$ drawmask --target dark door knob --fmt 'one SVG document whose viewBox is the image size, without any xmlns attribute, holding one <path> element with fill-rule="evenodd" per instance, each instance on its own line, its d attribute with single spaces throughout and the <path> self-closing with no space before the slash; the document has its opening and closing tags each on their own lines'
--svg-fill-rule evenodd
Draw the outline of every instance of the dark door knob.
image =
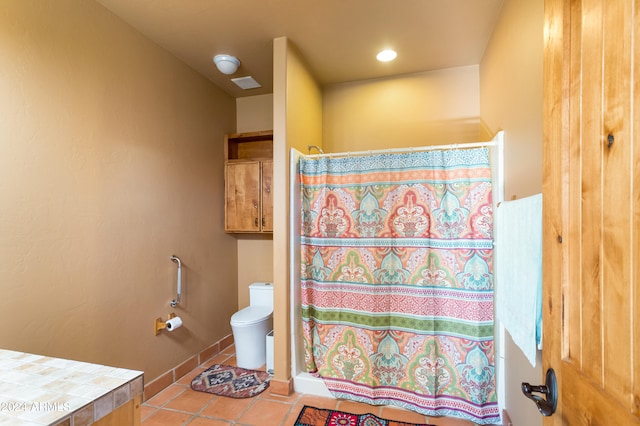
<svg viewBox="0 0 640 426">
<path fill-rule="evenodd" d="M 523 382 L 521 385 L 523 394 L 536 403 L 537 408 L 543 416 L 550 416 L 555 412 L 557 405 L 557 383 L 554 371 L 551 368 L 547 370 L 545 385 L 538 386 Z M 534 393 L 538 393 L 544 395 L 544 398 L 538 395 L 534 395 Z"/>
</svg>

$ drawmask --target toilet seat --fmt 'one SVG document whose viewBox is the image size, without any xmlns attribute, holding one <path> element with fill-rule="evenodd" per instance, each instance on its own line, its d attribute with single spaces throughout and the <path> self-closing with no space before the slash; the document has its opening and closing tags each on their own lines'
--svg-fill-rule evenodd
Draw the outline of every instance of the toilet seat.
<svg viewBox="0 0 640 426">
<path fill-rule="evenodd" d="M 265 320 L 271 315 L 273 311 L 271 307 L 265 306 L 250 306 L 240 310 L 232 315 L 230 322 L 232 326 L 240 326 L 240 327 L 252 325 L 260 322 Z"/>
</svg>

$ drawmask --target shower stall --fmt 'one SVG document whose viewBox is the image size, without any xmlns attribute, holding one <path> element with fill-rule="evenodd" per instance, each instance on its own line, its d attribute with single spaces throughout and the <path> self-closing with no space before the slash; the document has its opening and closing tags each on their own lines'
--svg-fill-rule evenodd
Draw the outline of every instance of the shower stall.
<svg viewBox="0 0 640 426">
<path fill-rule="evenodd" d="M 301 292 L 300 284 L 301 276 L 301 253 L 300 249 L 301 241 L 300 233 L 301 225 L 301 206 L 299 166 L 300 158 L 306 155 L 292 148 L 290 158 L 290 191 L 291 197 L 290 204 L 291 208 L 290 215 L 290 271 L 291 347 L 291 372 L 296 392 L 328 397 L 332 396 L 322 379 L 304 371 L 304 349 L 302 325 Z M 491 161 L 494 211 L 496 206 L 503 198 L 503 132 L 499 132 L 492 141 L 487 142 L 469 143 L 454 145 L 438 145 L 415 148 L 384 150 L 365 153 L 353 153 L 349 155 L 397 152 L 457 149 L 467 149 L 481 146 L 490 148 L 490 157 Z M 502 410 L 504 401 L 503 344 L 504 330 L 497 321 L 495 325 L 496 382 L 498 402 Z M 349 154 L 315 154 L 308 157 L 314 157 Z"/>
</svg>

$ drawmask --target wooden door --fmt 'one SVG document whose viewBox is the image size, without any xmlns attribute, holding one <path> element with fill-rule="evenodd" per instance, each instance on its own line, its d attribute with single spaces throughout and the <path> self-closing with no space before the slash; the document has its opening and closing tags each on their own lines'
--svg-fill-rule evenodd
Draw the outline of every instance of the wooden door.
<svg viewBox="0 0 640 426">
<path fill-rule="evenodd" d="M 261 226 L 260 199 L 260 163 L 257 161 L 245 161 L 241 162 L 227 163 L 225 167 L 225 231 L 232 232 L 258 232 Z"/>
<path fill-rule="evenodd" d="M 640 130 L 640 97 L 637 75 L 640 71 L 639 3 L 632 0 L 545 0 L 544 49 L 544 175 L 543 192 L 544 314 L 543 369 L 554 368 L 558 381 L 559 402 L 556 414 L 545 419 L 545 424 L 568 425 L 640 425 L 640 267 L 640 145 L 637 134 Z"/>
<path fill-rule="evenodd" d="M 273 199 L 272 188 L 273 166 L 273 161 L 263 161 L 261 167 L 261 181 L 262 195 L 261 204 L 262 226 L 262 232 L 273 232 Z"/>
</svg>

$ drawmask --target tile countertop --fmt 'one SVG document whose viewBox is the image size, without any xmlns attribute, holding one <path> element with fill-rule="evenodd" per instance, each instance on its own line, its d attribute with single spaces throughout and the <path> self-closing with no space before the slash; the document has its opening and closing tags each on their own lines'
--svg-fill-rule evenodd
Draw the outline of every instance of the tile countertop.
<svg viewBox="0 0 640 426">
<path fill-rule="evenodd" d="M 30 354 L 0 349 L 0 425 L 28 426 L 69 424 L 88 425 L 100 419 L 143 392 L 143 372 L 88 363 Z"/>
</svg>

